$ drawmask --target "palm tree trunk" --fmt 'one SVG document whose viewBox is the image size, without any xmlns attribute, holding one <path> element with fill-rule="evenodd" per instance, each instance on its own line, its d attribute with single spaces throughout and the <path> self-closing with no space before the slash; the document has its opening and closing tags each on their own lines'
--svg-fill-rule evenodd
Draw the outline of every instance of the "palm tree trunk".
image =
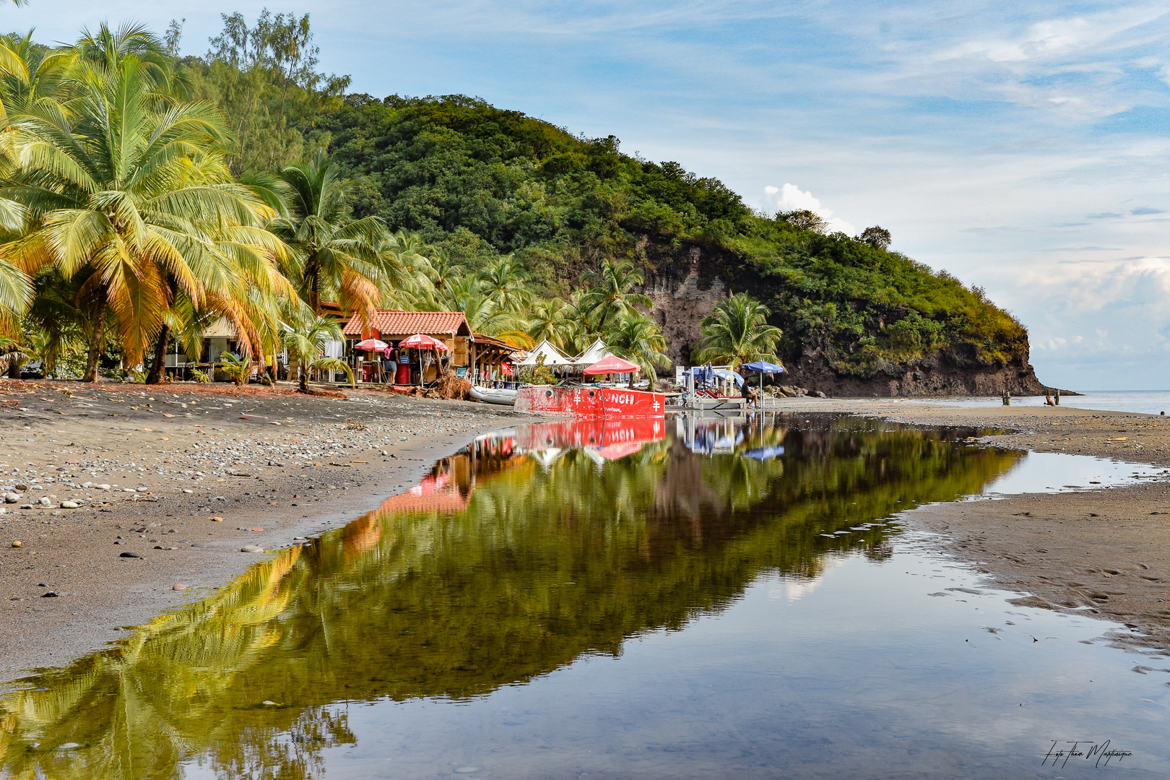
<svg viewBox="0 0 1170 780">
<path fill-rule="evenodd" d="M 308 303 L 314 314 L 320 314 L 320 272 L 314 271 L 311 284 Z"/>
<path fill-rule="evenodd" d="M 95 382 L 97 378 L 98 364 L 102 349 L 105 317 L 108 305 L 103 288 L 97 298 L 96 311 L 94 317 L 94 325 L 91 336 L 85 372 L 82 381 L 87 382 Z"/>
<path fill-rule="evenodd" d="M 164 323 L 154 345 L 153 360 L 150 370 L 146 378 L 145 383 L 149 385 L 160 384 L 163 379 L 165 368 L 165 361 L 169 339 L 170 329 L 168 325 Z"/>
</svg>

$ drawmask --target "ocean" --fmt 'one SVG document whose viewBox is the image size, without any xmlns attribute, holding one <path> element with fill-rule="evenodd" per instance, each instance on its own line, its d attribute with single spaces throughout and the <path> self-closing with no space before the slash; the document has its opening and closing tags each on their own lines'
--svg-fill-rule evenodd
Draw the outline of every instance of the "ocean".
<svg viewBox="0 0 1170 780">
<path fill-rule="evenodd" d="M 1061 406 L 1093 410 L 1133 412 L 1158 415 L 1162 412 L 1170 413 L 1170 390 L 1148 391 L 1111 391 L 1086 391 L 1080 396 L 1061 396 Z M 915 399 L 925 403 L 936 403 L 970 407 L 985 406 L 998 406 L 1002 403 L 1000 397 L 985 397 L 971 398 L 955 397 L 939 399 Z M 1011 398 L 1012 405 L 1025 406 L 1042 406 L 1045 402 L 1044 396 L 1023 396 Z"/>
</svg>

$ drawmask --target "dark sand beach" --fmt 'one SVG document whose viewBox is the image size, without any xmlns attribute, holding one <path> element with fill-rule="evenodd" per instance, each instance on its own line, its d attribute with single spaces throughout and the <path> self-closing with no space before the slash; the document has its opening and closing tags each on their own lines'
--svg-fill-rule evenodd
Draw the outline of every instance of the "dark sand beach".
<svg viewBox="0 0 1170 780">
<path fill-rule="evenodd" d="M 242 548 L 274 549 L 350 520 L 417 481 L 435 461 L 482 433 L 527 421 L 509 410 L 480 404 L 402 398 L 378 391 L 345 391 L 344 398 L 306 397 L 289 389 L 240 391 L 226 386 L 85 385 L 0 380 L 0 492 L 19 496 L 0 509 L 0 670 L 8 680 L 26 669 L 64 664 L 123 635 L 118 627 L 141 624 L 170 607 L 191 601 L 221 585 L 264 554 Z M 1034 603 L 1061 609 L 1085 608 L 1140 629 L 1154 646 L 1165 647 L 1170 639 L 1170 482 L 1155 481 L 1123 488 L 922 507 L 905 515 L 914 526 L 935 533 L 938 546 Z M 1001 446 L 1094 455 L 1170 466 L 1170 420 L 1153 416 L 1044 407 L 964 408 L 894 401 L 791 399 L 776 407 L 783 411 L 856 413 L 923 425 L 974 426 L 1014 431 L 987 439 Z"/>
<path fill-rule="evenodd" d="M 382 391 L 346 390 L 343 397 L 304 396 L 289 388 L 240 390 L 224 385 L 142 386 L 0 381 L 0 492 L 18 495 L 17 503 L 0 503 L 0 672 L 9 679 L 26 669 L 64 664 L 123 635 L 118 627 L 142 624 L 168 608 L 194 600 L 231 579 L 265 554 L 242 548 L 275 549 L 349 521 L 417 482 L 437 460 L 485 432 L 527 421 L 507 408 L 464 402 L 402 398 Z"/>
</svg>

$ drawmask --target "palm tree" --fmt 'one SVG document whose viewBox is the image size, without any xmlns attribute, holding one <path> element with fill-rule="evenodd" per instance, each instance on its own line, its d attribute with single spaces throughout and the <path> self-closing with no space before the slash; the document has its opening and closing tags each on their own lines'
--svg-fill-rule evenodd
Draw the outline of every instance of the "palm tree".
<svg viewBox="0 0 1170 780">
<path fill-rule="evenodd" d="M 555 298 L 541 298 L 534 301 L 529 309 L 525 322 L 525 330 L 536 340 L 546 340 L 561 349 L 567 349 L 566 345 L 576 339 L 576 331 L 581 328 L 580 318 L 574 318 L 575 309 L 565 301 Z"/>
<path fill-rule="evenodd" d="M 34 113 L 42 106 L 49 105 L 61 97 L 63 82 L 74 61 L 74 53 L 68 48 L 48 49 L 33 43 L 31 31 L 24 36 L 9 35 L 0 39 L 0 107 L 6 115 Z"/>
<path fill-rule="evenodd" d="M 606 344 L 615 351 L 624 355 L 639 366 L 652 387 L 657 378 L 656 366 L 663 365 L 667 363 L 665 354 L 667 343 L 656 323 L 641 313 L 636 312 L 624 317 L 603 334 Z M 631 387 L 634 381 L 631 375 Z"/>
<path fill-rule="evenodd" d="M 284 343 L 291 357 L 296 363 L 299 369 L 299 392 L 310 393 L 308 384 L 310 372 L 316 370 L 344 371 L 353 386 L 354 376 L 351 367 L 340 359 L 321 356 L 327 340 L 339 340 L 343 338 L 341 328 L 334 319 L 314 315 L 304 316 L 297 320 L 293 328 L 284 334 Z"/>
<path fill-rule="evenodd" d="M 734 366 L 754 360 L 769 360 L 777 363 L 776 346 L 783 333 L 780 329 L 767 323 L 768 308 L 745 293 L 736 293 L 719 302 L 701 324 L 702 337 L 694 358 L 700 362 L 728 363 Z"/>
<path fill-rule="evenodd" d="M 653 302 L 647 295 L 631 292 L 634 288 L 644 284 L 644 275 L 628 260 L 605 259 L 599 269 L 586 272 L 582 280 L 586 288 L 580 299 L 580 310 L 588 325 L 596 332 L 603 331 L 610 322 L 638 311 L 638 307 L 649 309 Z"/>
<path fill-rule="evenodd" d="M 4 331 L 3 325 L 6 318 L 14 318 L 24 311 L 30 300 L 32 289 L 28 278 L 22 271 L 0 258 L 0 334 Z"/>
<path fill-rule="evenodd" d="M 517 258 L 510 254 L 496 258 L 479 272 L 482 288 L 498 309 L 508 311 L 518 311 L 526 307 L 531 297 L 527 287 L 529 276 Z"/>
<path fill-rule="evenodd" d="M 377 249 L 386 273 L 386 279 L 389 289 L 383 292 L 383 303 L 405 308 L 417 305 L 433 292 L 430 280 L 432 269 L 430 259 L 424 254 L 426 247 L 419 235 L 400 230 L 393 233 L 384 230 L 380 236 Z"/>
<path fill-rule="evenodd" d="M 322 301 L 337 302 L 346 313 L 355 313 L 366 319 L 372 315 L 383 294 L 391 291 L 386 267 L 385 224 L 374 216 L 353 220 L 347 217 L 344 184 L 335 165 L 323 151 L 318 151 L 308 163 L 294 163 L 281 170 L 275 190 L 283 195 L 286 210 L 268 227 L 292 248 L 291 262 L 286 265 L 286 273 L 296 286 L 302 298 L 315 313 L 321 313 Z"/>
<path fill-rule="evenodd" d="M 279 279 L 273 260 L 284 252 L 279 240 L 258 226 L 272 214 L 248 189 L 231 181 L 217 147 L 224 139 L 221 116 L 206 104 L 190 103 L 159 107 L 153 82 L 135 54 L 126 54 L 110 68 L 83 69 L 74 77 L 68 115 L 61 106 L 44 105 L 38 114 L 26 114 L 10 120 L 17 167 L 0 193 L 24 207 L 34 227 L 25 235 L 0 246 L 0 254 L 29 274 L 52 265 L 67 280 L 83 270 L 90 273 L 80 292 L 94 310 L 85 380 L 95 380 L 107 318 L 111 313 L 128 365 L 140 362 L 149 344 L 165 330 L 167 314 L 177 294 L 185 295 L 198 308 L 218 308 L 238 326 L 243 325 L 239 302 L 258 284 L 277 295 L 290 288 Z"/>
</svg>

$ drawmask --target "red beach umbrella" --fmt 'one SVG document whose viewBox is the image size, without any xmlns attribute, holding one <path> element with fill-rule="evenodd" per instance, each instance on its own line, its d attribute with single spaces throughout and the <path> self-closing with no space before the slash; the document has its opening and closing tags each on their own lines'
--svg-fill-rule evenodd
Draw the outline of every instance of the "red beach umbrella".
<svg viewBox="0 0 1170 780">
<path fill-rule="evenodd" d="M 598 362 L 593 364 L 584 370 L 582 374 L 589 375 L 593 375 L 619 373 L 631 373 L 641 371 L 640 367 L 635 364 L 614 355 L 609 355 Z"/>
<path fill-rule="evenodd" d="M 389 347 L 387 343 L 374 338 L 370 338 L 360 341 L 355 345 L 355 349 L 362 351 L 379 352 L 386 350 Z"/>
<path fill-rule="evenodd" d="M 447 345 L 442 342 L 427 335 L 419 333 L 408 337 L 402 340 L 399 344 L 400 347 L 419 349 L 431 349 L 442 352 L 448 351 Z"/>
</svg>

